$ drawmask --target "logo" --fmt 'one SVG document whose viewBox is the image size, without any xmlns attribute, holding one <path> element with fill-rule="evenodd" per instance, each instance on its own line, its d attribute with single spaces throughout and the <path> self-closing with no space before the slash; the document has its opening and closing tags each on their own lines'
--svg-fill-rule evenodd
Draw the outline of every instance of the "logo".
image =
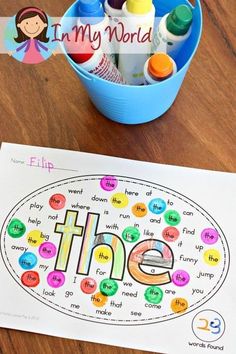
<svg viewBox="0 0 236 354">
<path fill-rule="evenodd" d="M 50 39 L 53 35 L 51 24 L 51 20 L 44 11 L 36 7 L 27 7 L 22 9 L 14 16 L 10 20 L 7 24 L 4 37 L 4 43 L 9 55 L 21 62 L 27 64 L 38 64 L 48 59 L 52 55 L 56 45 Z"/>
</svg>

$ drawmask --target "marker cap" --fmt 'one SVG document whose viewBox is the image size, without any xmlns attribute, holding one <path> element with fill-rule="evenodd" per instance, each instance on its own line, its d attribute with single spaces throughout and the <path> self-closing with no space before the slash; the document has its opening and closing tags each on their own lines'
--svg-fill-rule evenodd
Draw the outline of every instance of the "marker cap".
<svg viewBox="0 0 236 354">
<path fill-rule="evenodd" d="M 78 4 L 78 13 L 79 17 L 101 17 L 103 18 L 105 16 L 104 11 L 102 5 L 99 0 L 80 0 Z"/>
<path fill-rule="evenodd" d="M 137 14 L 145 14 L 151 11 L 152 7 L 152 0 L 127 0 L 126 3 L 127 9 L 130 13 Z"/>
<path fill-rule="evenodd" d="M 153 55 L 149 58 L 148 65 L 148 71 L 152 77 L 160 79 L 166 78 L 172 74 L 174 67 L 173 68 L 173 63 L 171 59 L 167 54 L 163 53 L 157 53 Z"/>
<path fill-rule="evenodd" d="M 169 32 L 173 34 L 178 36 L 183 35 L 187 33 L 192 23 L 193 17 L 192 11 L 189 5 L 180 5 L 178 6 L 172 10 L 168 16 L 166 22 L 166 26 Z"/>
<path fill-rule="evenodd" d="M 112 8 L 120 10 L 118 9 L 122 9 L 122 7 L 124 3 L 126 0 L 108 0 L 108 3 Z"/>
</svg>

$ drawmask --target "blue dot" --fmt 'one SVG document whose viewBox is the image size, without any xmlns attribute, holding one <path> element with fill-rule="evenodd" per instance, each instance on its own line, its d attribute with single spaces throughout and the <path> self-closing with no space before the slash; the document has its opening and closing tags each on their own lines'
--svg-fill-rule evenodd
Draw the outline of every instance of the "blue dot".
<svg viewBox="0 0 236 354">
<path fill-rule="evenodd" d="M 20 256 L 19 261 L 20 266 L 24 269 L 27 270 L 33 269 L 36 265 L 37 263 L 37 259 L 36 255 L 30 252 L 25 252 Z"/>
<path fill-rule="evenodd" d="M 154 198 L 156 199 L 152 199 L 149 203 L 148 207 L 151 212 L 155 214 L 160 214 L 164 212 L 166 208 L 166 203 L 163 199 L 159 198 Z"/>
</svg>

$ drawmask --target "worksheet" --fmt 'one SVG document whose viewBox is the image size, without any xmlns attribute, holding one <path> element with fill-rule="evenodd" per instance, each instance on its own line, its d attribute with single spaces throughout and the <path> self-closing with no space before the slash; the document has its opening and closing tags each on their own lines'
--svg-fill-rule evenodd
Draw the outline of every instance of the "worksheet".
<svg viewBox="0 0 236 354">
<path fill-rule="evenodd" d="M 218 353 L 235 354 L 235 310 L 236 228 L 234 224 L 236 208 L 236 174 L 157 164 L 79 152 L 3 143 L 0 154 L 0 221 L 1 227 L 0 254 L 0 326 L 26 331 L 169 354 Z"/>
</svg>

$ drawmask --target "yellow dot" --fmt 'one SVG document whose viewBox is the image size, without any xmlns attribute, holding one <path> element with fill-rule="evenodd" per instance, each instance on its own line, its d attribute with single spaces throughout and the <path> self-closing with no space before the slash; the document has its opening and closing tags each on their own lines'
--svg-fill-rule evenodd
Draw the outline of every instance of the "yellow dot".
<svg viewBox="0 0 236 354">
<path fill-rule="evenodd" d="M 34 230 L 30 232 L 27 236 L 27 240 L 30 246 L 34 247 L 38 247 L 39 246 L 44 242 L 44 238 L 42 236 L 42 232 L 38 230 Z"/>
<path fill-rule="evenodd" d="M 147 213 L 147 208 L 145 204 L 143 203 L 136 203 L 132 208 L 132 210 L 133 214 L 137 217 L 144 217 Z"/>
<path fill-rule="evenodd" d="M 123 208 L 127 206 L 129 201 L 127 195 L 123 193 L 118 193 L 114 194 L 111 198 L 111 204 L 116 208 Z"/>
<path fill-rule="evenodd" d="M 112 258 L 112 252 L 110 248 L 105 246 L 100 246 L 95 249 L 94 254 L 96 261 L 100 263 L 105 263 L 109 262 Z"/>
<path fill-rule="evenodd" d="M 217 266 L 220 261 L 221 257 L 219 251 L 218 251 L 214 249 L 210 249 L 204 252 L 204 259 L 207 264 L 211 266 Z"/>
<path fill-rule="evenodd" d="M 182 298 L 174 298 L 171 302 L 171 308 L 174 313 L 182 313 L 186 311 L 188 307 L 188 303 L 186 299 Z"/>
<path fill-rule="evenodd" d="M 91 300 L 94 306 L 99 307 L 103 307 L 107 302 L 108 297 L 104 295 L 100 292 L 97 293 L 91 297 Z"/>
</svg>

